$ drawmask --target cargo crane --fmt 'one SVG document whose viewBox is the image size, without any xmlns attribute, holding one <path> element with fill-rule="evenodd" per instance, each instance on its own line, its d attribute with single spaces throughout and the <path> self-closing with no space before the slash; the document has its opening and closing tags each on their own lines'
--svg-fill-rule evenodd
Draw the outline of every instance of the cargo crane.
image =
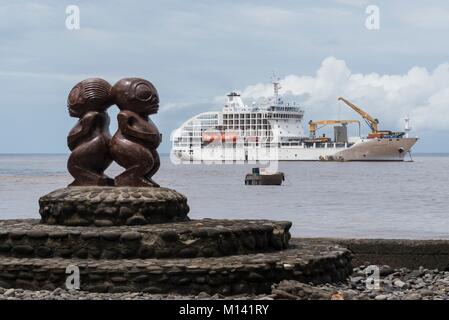
<svg viewBox="0 0 449 320">
<path fill-rule="evenodd" d="M 359 137 L 360 135 L 360 121 L 356 120 L 324 120 L 314 121 L 310 120 L 308 124 L 309 124 L 309 130 L 310 138 L 312 139 L 316 139 L 316 131 L 319 129 L 318 126 L 321 125 L 320 129 L 321 128 L 327 125 L 338 124 L 346 125 L 350 123 L 357 123 L 359 127 Z M 318 138 L 321 139 L 323 138 Z"/>
<path fill-rule="evenodd" d="M 403 136 L 406 132 L 394 132 L 386 130 L 380 131 L 378 129 L 379 119 L 374 118 L 361 108 L 358 106 L 342 97 L 337 98 L 342 101 L 360 115 L 365 121 L 370 128 L 372 132 L 368 136 L 368 138 L 399 138 Z"/>
</svg>

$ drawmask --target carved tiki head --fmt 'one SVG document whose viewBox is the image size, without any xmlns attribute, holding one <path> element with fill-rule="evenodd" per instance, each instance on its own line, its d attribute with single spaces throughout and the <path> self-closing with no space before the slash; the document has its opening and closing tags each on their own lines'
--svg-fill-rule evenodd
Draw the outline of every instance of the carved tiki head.
<svg viewBox="0 0 449 320">
<path fill-rule="evenodd" d="M 111 94 L 111 85 L 106 81 L 100 78 L 90 78 L 80 82 L 73 87 L 69 94 L 67 102 L 70 116 L 79 118 L 83 117 L 86 113 L 91 111 L 104 112 L 114 103 Z"/>
<path fill-rule="evenodd" d="M 112 95 L 115 103 L 119 108 L 121 110 L 127 110 L 132 111 L 143 116 L 146 116 L 157 113 L 159 106 L 159 97 L 156 89 L 152 83 L 146 80 L 139 78 L 125 78 L 118 81 L 112 88 Z"/>
</svg>

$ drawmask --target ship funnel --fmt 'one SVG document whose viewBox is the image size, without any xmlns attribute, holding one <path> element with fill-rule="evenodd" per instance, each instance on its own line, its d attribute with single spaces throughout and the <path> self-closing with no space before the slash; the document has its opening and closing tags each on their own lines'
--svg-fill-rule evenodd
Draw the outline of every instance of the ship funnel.
<svg viewBox="0 0 449 320">
<path fill-rule="evenodd" d="M 243 108 L 245 107 L 243 102 L 239 93 L 235 92 L 232 92 L 227 95 L 227 102 L 225 105 L 224 110 L 227 111 L 232 111 Z"/>
</svg>

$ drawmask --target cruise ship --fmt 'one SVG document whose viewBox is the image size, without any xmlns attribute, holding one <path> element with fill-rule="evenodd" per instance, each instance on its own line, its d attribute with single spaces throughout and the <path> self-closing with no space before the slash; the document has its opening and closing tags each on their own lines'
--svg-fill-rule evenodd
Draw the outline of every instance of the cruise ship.
<svg viewBox="0 0 449 320">
<path fill-rule="evenodd" d="M 379 120 L 373 118 L 359 107 L 351 102 L 341 97 L 339 98 L 361 116 L 371 129 L 371 133 L 364 137 L 360 136 L 360 120 L 324 120 L 308 122 L 309 134 L 305 134 L 303 126 L 304 111 L 294 102 L 290 103 L 283 101 L 279 94 L 279 81 L 273 81 L 274 93 L 272 97 L 263 99 L 259 103 L 254 102 L 250 105 L 245 105 L 240 95 L 234 91 L 228 94 L 226 103 L 221 111 L 205 112 L 197 115 L 188 120 L 180 127 L 174 131 L 171 137 L 172 145 L 171 155 L 184 162 L 201 161 L 218 163 L 223 162 L 294 161 L 403 161 L 419 138 L 409 137 L 410 126 L 407 118 L 404 132 L 380 131 L 378 127 Z M 327 125 L 333 125 L 334 137 L 327 137 L 323 134 L 317 136 L 317 130 Z M 348 125 L 358 125 L 359 135 L 355 137 L 348 137 Z"/>
</svg>

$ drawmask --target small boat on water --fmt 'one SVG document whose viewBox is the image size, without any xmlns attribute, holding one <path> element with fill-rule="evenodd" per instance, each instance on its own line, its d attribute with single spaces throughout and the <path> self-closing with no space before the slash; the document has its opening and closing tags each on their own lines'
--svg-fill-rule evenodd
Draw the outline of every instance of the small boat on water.
<svg viewBox="0 0 449 320">
<path fill-rule="evenodd" d="M 258 168 L 253 168 L 252 170 L 252 174 L 247 174 L 245 178 L 245 185 L 281 185 L 282 183 L 285 179 L 284 173 L 280 172 L 272 173 L 267 172 L 262 169 Z"/>
</svg>

